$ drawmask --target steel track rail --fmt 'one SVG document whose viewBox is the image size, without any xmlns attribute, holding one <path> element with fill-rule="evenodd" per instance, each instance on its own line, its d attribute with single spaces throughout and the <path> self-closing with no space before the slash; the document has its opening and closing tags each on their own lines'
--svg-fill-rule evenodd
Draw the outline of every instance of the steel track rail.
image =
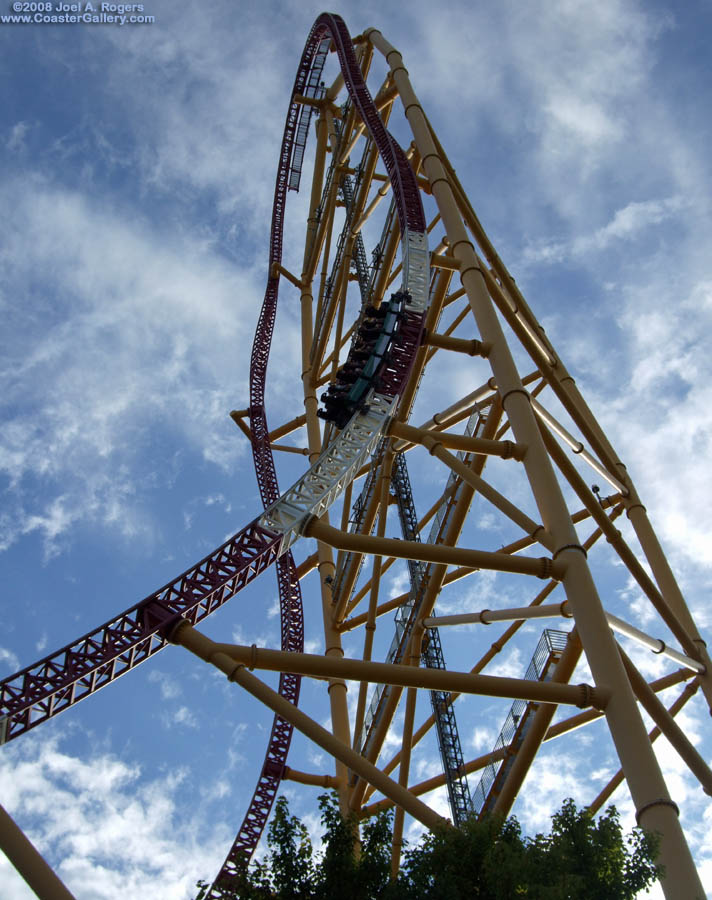
<svg viewBox="0 0 712 900">
<path fill-rule="evenodd" d="M 315 55 L 328 37 L 333 42 L 351 101 L 355 104 L 382 158 L 393 185 L 403 237 L 403 288 L 411 294 L 411 307 L 394 340 L 389 361 L 381 375 L 379 391 L 371 390 L 367 396 L 368 412 L 357 413 L 306 474 L 282 497 L 271 496 L 268 488 L 277 486 L 264 405 L 264 387 L 278 299 L 279 277 L 270 277 L 257 327 L 251 362 L 250 415 L 254 462 L 264 504 L 272 502 L 258 522 L 264 527 L 283 534 L 279 555 L 287 551 L 311 516 L 322 516 L 375 450 L 415 360 L 415 355 L 422 338 L 429 277 L 425 220 L 417 182 L 403 151 L 384 127 L 363 79 L 346 26 L 339 16 L 322 14 L 312 28 L 301 59 L 286 124 L 275 193 L 269 272 L 281 259 L 284 208 L 289 177 L 288 162 L 299 112 L 294 96 L 303 92 Z M 245 858 L 251 856 L 267 821 L 286 762 L 293 727 L 276 715 L 268 753 L 252 802 L 242 828 L 208 894 L 209 900 L 218 900 L 230 886 Z M 291 605 L 283 602 L 280 583 L 280 603 L 283 611 Z M 299 607 L 302 646 L 303 634 L 300 596 Z M 291 551 L 288 556 L 291 573 L 294 569 Z"/>
<path fill-rule="evenodd" d="M 454 707 L 448 694 L 442 691 L 432 690 L 430 695 L 440 751 L 454 825 L 462 826 L 472 811 L 472 803 L 466 775 L 462 773 L 464 761 Z M 421 540 L 417 527 L 417 519 L 405 454 L 395 454 L 392 478 L 404 540 Z M 422 662 L 429 668 L 446 669 L 438 628 L 433 626 L 427 630 L 421 653 Z M 411 580 L 411 597 L 418 598 L 420 584 L 428 581 L 429 567 L 418 561 L 408 561 Z M 454 505 L 453 501 L 442 518 L 441 531 Z M 469 422 L 466 433 L 473 431 Z M 457 501 L 456 492 L 452 500 Z"/>
<path fill-rule="evenodd" d="M 250 377 L 250 419 L 256 478 L 266 511 L 202 560 L 135 605 L 87 634 L 0 682 L 0 743 L 5 743 L 58 714 L 113 681 L 164 648 L 171 626 L 182 617 L 195 624 L 219 608 L 272 564 L 276 562 L 282 618 L 282 647 L 297 651 L 304 645 L 300 587 L 290 547 L 311 515 L 320 515 L 338 496 L 376 446 L 412 368 L 422 336 L 429 268 L 425 221 L 417 182 L 405 154 L 383 125 L 361 74 L 346 26 L 339 16 L 324 14 L 318 18 L 308 38 L 297 73 L 284 133 L 275 188 L 269 258 L 270 267 L 281 261 L 285 204 L 299 112 L 295 94 L 303 94 L 311 76 L 313 61 L 323 41 L 330 38 L 339 60 L 347 90 L 380 154 L 390 178 L 401 224 L 404 289 L 413 299 L 397 335 L 378 391 L 369 394 L 369 413 L 357 413 L 306 474 L 280 497 L 264 406 L 264 389 L 277 306 L 279 279 L 270 273 L 253 343 Z M 243 826 L 221 874 L 229 876 L 231 859 L 236 855 L 244 859 L 254 849 L 265 824 L 283 770 L 292 729 L 277 716 L 258 785 Z M 296 704 L 299 690 L 299 678 L 282 675 L 279 692 Z M 222 896 L 217 888 L 209 896 Z"/>
</svg>

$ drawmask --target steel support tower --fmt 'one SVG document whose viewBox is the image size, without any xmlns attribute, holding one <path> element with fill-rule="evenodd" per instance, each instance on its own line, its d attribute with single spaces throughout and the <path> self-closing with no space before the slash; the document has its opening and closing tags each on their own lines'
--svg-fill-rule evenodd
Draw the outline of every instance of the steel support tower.
<svg viewBox="0 0 712 900">
<path fill-rule="evenodd" d="M 650 743 L 662 732 L 706 792 L 712 794 L 712 774 L 673 717 L 698 687 L 709 706 L 712 697 L 708 654 L 629 473 L 488 237 L 410 82 L 401 54 L 374 28 L 352 38 L 338 15 L 322 14 L 309 33 L 289 100 L 275 190 L 265 293 L 252 350 L 249 402 L 230 414 L 250 443 L 263 506 L 240 531 L 210 554 L 134 606 L 1 683 L 0 743 L 20 737 L 163 650 L 194 653 L 262 702 L 275 717 L 255 792 L 208 897 L 224 897 L 237 869 L 257 846 L 282 779 L 336 789 L 342 812 L 362 818 L 395 807 L 392 869 L 399 866 L 406 816 L 429 829 L 474 809 L 467 775 L 497 769 L 496 792 L 486 792 L 492 810 L 507 815 L 541 749 L 553 745 L 563 758 L 572 732 L 585 725 L 609 734 L 622 768 L 590 803 L 596 810 L 625 779 L 641 826 L 660 833 L 666 897 L 705 896 L 679 818 Z M 199 623 L 273 566 L 277 574 L 282 622 L 279 648 L 217 644 L 199 631 Z M 300 311 L 302 376 L 294 391 L 304 411 L 287 421 L 268 420 L 268 364 L 280 300 Z M 545 678 L 492 674 L 492 667 L 515 645 L 530 659 L 542 629 L 530 630 L 533 617 L 567 624 L 565 644 L 547 661 Z M 71 896 L 6 816 L 0 822 L 4 850 L 43 898 Z M 598 586 L 605 560 L 614 560 L 653 611 L 653 623 L 642 632 L 631 609 L 607 609 Z M 483 756 L 467 760 L 462 723 L 480 722 L 486 708 L 496 735 L 514 700 L 526 713 L 526 724 Z M 312 175 L 302 248 L 284 250 L 284 230 L 288 193 L 304 186 L 307 165 Z M 649 684 L 616 640 L 619 633 L 665 656 L 667 675 Z M 331 762 L 323 772 L 302 772 L 286 765 L 295 728 L 323 750 Z M 320 725 L 321 713 L 298 707 L 302 677 L 318 677 L 327 683 L 330 728 Z M 321 607 L 320 653 L 304 654 L 303 580 Z M 657 693 L 678 684 L 685 689 L 669 711 Z M 281 672 L 278 691 L 264 683 L 261 670 Z M 279 487 L 277 457 L 287 466 L 291 488 Z M 391 503 L 399 507 L 401 535 L 392 533 Z M 640 707 L 657 725 L 648 736 Z M 294 481 L 295 459 L 309 461 Z"/>
</svg>

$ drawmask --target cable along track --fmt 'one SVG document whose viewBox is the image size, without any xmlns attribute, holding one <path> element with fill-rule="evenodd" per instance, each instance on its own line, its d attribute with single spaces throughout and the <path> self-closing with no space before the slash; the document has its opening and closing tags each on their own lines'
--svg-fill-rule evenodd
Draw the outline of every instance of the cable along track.
<svg viewBox="0 0 712 900">
<path fill-rule="evenodd" d="M 254 466 L 265 511 L 204 558 L 153 593 L 99 627 L 0 682 L 0 743 L 5 743 L 44 722 L 117 679 L 163 649 L 172 626 L 182 617 L 195 625 L 214 612 L 272 565 L 276 564 L 282 622 L 282 649 L 296 651 L 303 649 L 303 619 L 299 582 L 290 549 L 307 520 L 326 511 L 375 451 L 408 377 L 422 338 L 429 283 L 429 261 L 423 209 L 414 173 L 403 151 L 384 126 L 363 79 L 346 26 L 338 15 L 323 14 L 315 21 L 298 68 L 283 137 L 275 189 L 269 252 L 269 276 L 253 342 L 250 373 L 250 420 Z M 264 405 L 266 376 L 277 309 L 279 277 L 272 274 L 281 260 L 287 190 L 298 185 L 308 125 L 296 96 L 316 91 L 328 41 L 336 52 L 347 91 L 381 157 L 390 179 L 401 231 L 403 290 L 411 298 L 377 383 L 367 393 L 367 411 L 356 411 L 344 428 L 330 441 L 314 465 L 286 491 L 280 495 Z M 252 855 L 264 827 L 284 768 L 293 726 L 276 716 L 263 768 L 242 828 L 208 897 L 223 896 L 219 883 L 230 879 L 237 861 Z M 296 705 L 299 694 L 299 675 L 281 675 L 279 692 Z"/>
</svg>

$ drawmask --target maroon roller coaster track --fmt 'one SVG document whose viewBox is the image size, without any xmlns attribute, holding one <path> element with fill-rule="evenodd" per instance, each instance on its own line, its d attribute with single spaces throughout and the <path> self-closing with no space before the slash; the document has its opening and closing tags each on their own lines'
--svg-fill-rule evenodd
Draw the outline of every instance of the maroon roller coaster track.
<svg viewBox="0 0 712 900">
<path fill-rule="evenodd" d="M 253 521 L 215 550 L 167 584 L 105 624 L 0 682 L 0 740 L 9 741 L 74 705 L 154 655 L 167 644 L 165 634 L 180 616 L 194 624 L 206 618 L 275 562 L 280 600 L 282 650 L 303 651 L 304 637 L 302 603 L 298 576 L 291 552 L 278 556 L 282 537 Z M 271 274 L 281 259 L 288 179 L 300 109 L 296 96 L 303 95 L 321 42 L 329 38 L 338 58 L 348 93 L 373 139 L 391 180 L 402 232 L 424 233 L 425 221 L 418 187 L 408 159 L 383 124 L 359 69 L 347 28 L 339 15 L 321 14 L 311 29 L 298 67 L 281 147 L 271 223 L 268 282 L 252 349 L 250 373 L 250 417 L 253 459 L 262 502 L 266 507 L 278 501 L 280 494 L 264 405 L 266 377 L 277 308 L 279 277 Z M 292 734 L 292 725 L 275 715 L 264 763 L 251 803 L 233 845 L 208 897 L 219 898 L 239 863 L 252 855 L 265 826 L 284 770 Z M 395 395 L 409 374 L 422 331 L 422 316 L 411 316 L 393 349 L 384 381 L 383 393 Z M 278 692 L 296 706 L 299 698 L 300 676 L 281 673 Z"/>
</svg>

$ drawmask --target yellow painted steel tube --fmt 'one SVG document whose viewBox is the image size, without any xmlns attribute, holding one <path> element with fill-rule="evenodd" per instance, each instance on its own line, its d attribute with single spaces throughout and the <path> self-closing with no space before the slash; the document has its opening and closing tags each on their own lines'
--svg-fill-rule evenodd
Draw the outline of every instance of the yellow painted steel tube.
<svg viewBox="0 0 712 900">
<path fill-rule="evenodd" d="M 336 737 L 248 671 L 242 663 L 238 663 L 220 650 L 220 646 L 185 622 L 181 622 L 170 638 L 185 647 L 199 657 L 225 673 L 230 681 L 235 682 L 295 727 L 341 763 L 344 769 L 350 769 L 405 809 L 412 816 L 430 829 L 444 825 L 447 821 L 391 779 Z"/>
<path fill-rule="evenodd" d="M 326 788 L 336 788 L 340 787 L 340 783 L 338 779 L 333 776 L 326 774 L 307 773 L 285 766 L 282 775 L 283 779 L 294 781 L 298 783 Z"/>
<path fill-rule="evenodd" d="M 578 628 L 595 681 L 614 688 L 605 712 L 612 736 L 628 780 L 641 824 L 662 833 L 660 859 L 666 870 L 663 888 L 667 897 L 694 896 L 704 892 L 674 806 L 670 799 L 659 765 L 650 747 L 645 728 L 603 612 L 602 606 L 549 458 L 539 436 L 528 393 L 524 390 L 486 286 L 483 268 L 463 225 L 450 182 L 433 141 L 430 129 L 399 53 L 375 30 L 366 33 L 367 38 L 383 53 L 390 67 L 419 150 L 455 256 L 461 261 L 460 277 L 468 295 L 482 338 L 493 345 L 489 357 L 516 440 L 529 445 L 524 462 L 533 493 L 545 527 L 554 537 L 560 554 L 568 559 L 563 584 L 572 606 Z"/>
<path fill-rule="evenodd" d="M 712 797 L 712 773 L 702 757 L 670 714 L 639 672 L 625 652 L 619 647 L 621 657 L 633 689 L 641 704 L 666 737 L 668 741 L 698 780 L 706 794 Z"/>
<path fill-rule="evenodd" d="M 505 818 L 510 814 L 512 806 L 542 743 L 556 711 L 556 706 L 543 704 L 538 707 L 519 747 L 493 807 L 493 814 Z M 581 656 L 582 648 L 578 635 L 574 631 L 569 634 L 565 648 L 554 670 L 552 677 L 552 683 L 568 683 Z"/>
<path fill-rule="evenodd" d="M 593 815 L 597 814 L 601 807 L 624 780 L 622 769 L 619 769 L 617 773 L 610 779 L 608 783 L 601 791 L 587 809 Z M 694 681 L 688 684 L 680 695 L 668 710 L 669 714 L 674 717 L 684 706 L 691 697 L 695 694 L 699 687 L 699 680 L 695 679 Z M 649 732 L 649 736 L 651 744 L 655 742 L 662 732 L 657 725 Z"/>
<path fill-rule="evenodd" d="M 314 654 L 296 653 L 244 645 L 211 642 L 211 652 L 219 652 L 250 668 L 281 672 L 290 672 L 318 678 L 357 680 L 408 687 L 528 700 L 546 703 L 561 703 L 583 707 L 592 706 L 603 710 L 611 694 L 604 688 L 595 688 L 589 685 L 567 685 L 528 680 L 424 668 L 400 664 L 382 663 Z"/>
<path fill-rule="evenodd" d="M 459 776 L 468 775 L 504 758 L 509 750 L 506 746 L 496 750 L 463 764 L 457 772 Z M 410 785 L 408 789 L 415 796 L 421 796 L 445 785 L 447 780 L 445 773 L 441 773 L 415 785 Z M 362 818 L 370 817 L 394 806 L 393 802 L 387 798 L 361 808 L 360 814 Z M 387 774 L 390 770 L 387 766 L 383 771 Z"/>
<path fill-rule="evenodd" d="M 554 739 L 600 718 L 604 714 L 596 710 L 587 710 L 581 713 L 576 714 L 555 724 L 549 728 L 545 737 L 546 741 Z M 694 673 L 686 669 L 680 669 L 650 683 L 650 689 L 657 693 L 694 677 Z"/>
<path fill-rule="evenodd" d="M 446 448 L 464 451 L 498 456 L 504 459 L 512 458 L 518 460 L 522 460 L 527 448 L 510 441 L 499 441 L 439 431 L 435 433 L 430 431 L 394 421 L 390 428 L 390 434 L 413 443 L 423 444 L 427 440 L 434 440 L 440 443 Z"/>
<path fill-rule="evenodd" d="M 345 533 L 314 518 L 307 522 L 303 532 L 305 536 L 312 537 L 325 542 L 336 548 L 399 558 L 493 570 L 561 580 L 566 572 L 566 563 L 546 557 L 539 558 L 517 557 L 495 552 L 466 549 L 444 545 L 434 545 L 411 541 L 374 537 L 369 535 Z"/>
<path fill-rule="evenodd" d="M 67 888 L 4 808 L 0 805 L 0 848 L 34 893 L 42 900 L 76 900 Z"/>
</svg>

